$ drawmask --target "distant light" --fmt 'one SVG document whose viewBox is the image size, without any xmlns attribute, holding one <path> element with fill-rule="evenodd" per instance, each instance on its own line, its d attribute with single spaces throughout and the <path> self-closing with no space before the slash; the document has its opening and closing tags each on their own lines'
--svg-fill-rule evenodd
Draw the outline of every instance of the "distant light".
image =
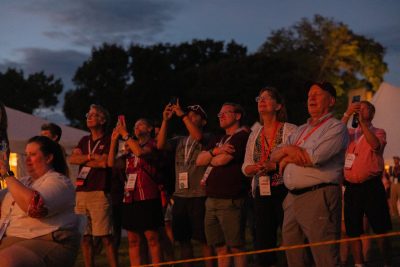
<svg viewBox="0 0 400 267">
<path fill-rule="evenodd" d="M 10 153 L 10 156 L 9 161 L 10 167 L 15 167 L 16 169 L 17 165 L 17 160 L 18 158 L 17 153 Z"/>
</svg>

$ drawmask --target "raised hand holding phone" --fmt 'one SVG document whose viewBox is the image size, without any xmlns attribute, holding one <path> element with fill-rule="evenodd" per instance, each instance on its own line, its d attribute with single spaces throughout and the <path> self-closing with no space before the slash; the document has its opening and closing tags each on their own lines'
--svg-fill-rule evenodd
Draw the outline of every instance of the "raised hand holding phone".
<svg viewBox="0 0 400 267">
<path fill-rule="evenodd" d="M 118 118 L 118 122 L 116 128 L 116 129 L 120 135 L 124 138 L 125 136 L 129 134 L 127 130 L 126 124 L 125 117 L 124 115 L 119 115 Z"/>
<path fill-rule="evenodd" d="M 359 116 L 358 111 L 356 111 L 353 116 L 352 122 L 352 126 L 353 128 L 357 128 L 358 126 L 359 120 Z M 354 95 L 352 99 L 352 103 L 359 103 L 361 99 L 361 96 L 359 95 Z"/>
<path fill-rule="evenodd" d="M 118 123 L 120 123 L 120 124 L 125 126 L 126 128 L 125 115 L 119 115 L 118 118 Z"/>
</svg>

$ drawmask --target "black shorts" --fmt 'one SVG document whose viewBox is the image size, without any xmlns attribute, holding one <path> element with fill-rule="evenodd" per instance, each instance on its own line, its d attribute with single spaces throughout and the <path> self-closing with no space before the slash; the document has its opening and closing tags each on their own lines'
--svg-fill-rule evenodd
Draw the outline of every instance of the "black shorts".
<svg viewBox="0 0 400 267">
<path fill-rule="evenodd" d="M 204 227 L 205 203 L 206 197 L 192 197 L 188 198 L 176 197 L 174 195 L 174 204 L 172 210 L 172 229 L 175 240 L 179 242 L 187 242 L 193 239 L 205 243 L 206 241 Z"/>
<path fill-rule="evenodd" d="M 365 214 L 371 227 L 376 234 L 382 234 L 387 232 L 392 229 L 391 220 L 385 190 L 380 178 L 381 177 L 375 177 L 360 184 L 352 184 L 346 183 L 346 187 L 344 195 L 344 212 L 346 232 L 349 237 L 357 237 L 364 233 L 363 226 L 363 218 Z"/>
<path fill-rule="evenodd" d="M 142 232 L 148 230 L 158 230 L 158 228 L 164 225 L 163 215 L 161 201 L 160 199 L 150 199 L 152 200 L 135 201 L 132 203 L 124 203 L 122 209 L 122 228 L 129 231 Z"/>
</svg>

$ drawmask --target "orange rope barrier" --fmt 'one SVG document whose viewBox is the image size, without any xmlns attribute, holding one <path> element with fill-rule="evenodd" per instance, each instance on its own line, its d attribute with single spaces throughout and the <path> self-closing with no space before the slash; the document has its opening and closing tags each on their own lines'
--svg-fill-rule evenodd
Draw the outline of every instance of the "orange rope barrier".
<svg viewBox="0 0 400 267">
<path fill-rule="evenodd" d="M 220 258 L 240 256 L 251 255 L 256 254 L 273 252 L 278 251 L 282 251 L 296 249 L 311 247 L 325 245 L 329 245 L 339 243 L 344 243 L 358 240 L 375 239 L 386 237 L 400 236 L 400 232 L 389 232 L 391 233 L 364 236 L 352 238 L 348 238 L 336 240 L 323 241 L 319 242 L 303 244 L 288 246 L 283 246 L 276 248 L 259 250 L 244 252 L 228 254 L 219 256 L 215 256 L 195 258 L 175 261 L 164 262 L 156 264 L 151 264 L 141 265 L 138 267 L 164 266 L 169 265 L 187 263 L 202 261 L 213 260 Z"/>
</svg>

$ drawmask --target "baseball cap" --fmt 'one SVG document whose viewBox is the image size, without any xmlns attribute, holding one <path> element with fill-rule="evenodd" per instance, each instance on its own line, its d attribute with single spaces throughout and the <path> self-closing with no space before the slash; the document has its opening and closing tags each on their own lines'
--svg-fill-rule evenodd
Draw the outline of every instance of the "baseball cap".
<svg viewBox="0 0 400 267">
<path fill-rule="evenodd" d="M 203 108 L 199 105 L 191 105 L 186 107 L 186 111 L 189 112 L 191 111 L 201 116 L 203 118 L 201 119 L 207 120 L 207 115 Z"/>
<path fill-rule="evenodd" d="M 332 96 L 335 98 L 336 98 L 337 94 L 336 95 L 336 90 L 332 84 L 328 82 L 322 81 L 324 82 L 310 82 L 308 87 L 309 89 L 314 85 L 318 86 L 320 88 L 325 91 L 326 91 Z"/>
</svg>

